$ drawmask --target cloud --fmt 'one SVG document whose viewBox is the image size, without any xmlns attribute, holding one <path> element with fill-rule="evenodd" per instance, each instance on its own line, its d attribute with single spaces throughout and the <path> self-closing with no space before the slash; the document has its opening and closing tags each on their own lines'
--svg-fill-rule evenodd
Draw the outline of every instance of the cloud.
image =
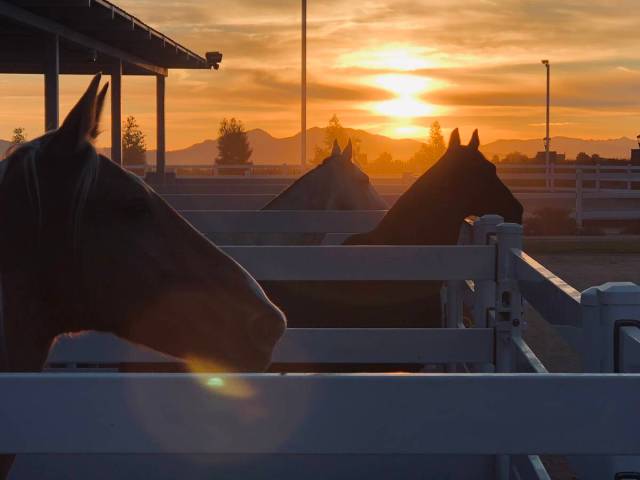
<svg viewBox="0 0 640 480">
<path fill-rule="evenodd" d="M 350 126 L 389 132 L 400 120 L 372 114 L 364 105 L 392 99 L 389 92 L 366 81 L 372 76 L 406 71 L 435 81 L 441 86 L 421 94 L 421 101 L 441 107 L 438 117 L 447 131 L 454 126 L 481 126 L 484 142 L 495 136 L 541 137 L 544 106 L 544 70 L 539 59 L 551 59 L 553 115 L 555 134 L 618 136 L 633 133 L 640 118 L 639 57 L 635 48 L 640 39 L 640 11 L 635 0 L 614 0 L 607 2 L 576 0 L 363 0 L 348 3 L 342 0 L 315 0 L 309 3 L 308 56 L 309 88 L 309 125 L 322 125 L 335 112 Z M 238 116 L 250 127 L 261 127 L 277 135 L 292 135 L 299 126 L 300 34 L 300 0 L 163 0 L 161 9 L 157 0 L 118 0 L 121 7 L 197 52 L 220 50 L 225 54 L 220 72 L 174 71 L 169 78 L 167 103 L 168 141 L 170 148 L 182 147 L 211 136 L 222 116 Z M 0 116 L 0 138 L 8 136 L 17 118 L 24 118 L 30 132 L 41 129 L 41 78 L 9 77 L 0 80 L 3 110 Z M 155 140 L 153 82 L 148 79 L 125 79 L 125 112 L 138 115 L 152 145 Z M 62 89 L 65 108 L 82 89 L 86 79 L 64 79 Z M 415 125 L 424 126 L 435 119 L 430 115 L 411 120 Z"/>
</svg>

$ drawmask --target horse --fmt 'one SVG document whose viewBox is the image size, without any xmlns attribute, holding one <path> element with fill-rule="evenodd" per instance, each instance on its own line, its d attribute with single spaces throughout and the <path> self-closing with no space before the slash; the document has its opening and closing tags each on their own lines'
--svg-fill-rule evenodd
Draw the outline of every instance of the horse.
<svg viewBox="0 0 640 480">
<path fill-rule="evenodd" d="M 500 214 L 506 222 L 522 223 L 523 207 L 497 175 L 495 164 L 487 160 L 479 149 L 480 143 L 478 129 L 474 131 L 468 145 L 462 145 L 458 129 L 454 129 L 450 137 L 448 148 L 442 157 L 428 170 L 400 197 L 373 231 L 354 235 L 345 240 L 344 245 L 444 245 L 457 243 L 460 226 L 466 217 L 490 214 Z"/>
<path fill-rule="evenodd" d="M 368 176 L 352 160 L 353 149 L 351 139 L 342 152 L 338 143 L 335 139 L 331 154 L 313 169 L 309 171 L 263 207 L 263 210 L 385 210 L 389 207 L 379 195 L 371 184 Z"/>
<path fill-rule="evenodd" d="M 94 146 L 108 85 L 99 90 L 101 76 L 97 74 L 59 128 L 19 147 L 0 163 L 0 372 L 36 372 L 42 369 L 52 342 L 59 334 L 92 330 L 113 333 L 124 339 L 206 366 L 207 371 L 264 371 L 269 364 L 273 349 L 286 327 L 285 316 L 269 299 L 249 273 L 197 231 L 139 179 L 96 151 Z M 4 478 L 13 460 L 13 456 L 0 456 L 0 478 Z"/>
<path fill-rule="evenodd" d="M 338 143 L 334 141 L 331 154 L 318 165 L 304 175 L 264 206 L 260 210 L 387 210 L 388 206 L 372 185 L 368 176 L 352 160 L 352 144 L 350 139 L 342 152 Z M 252 233 L 239 232 L 237 233 L 215 233 L 210 236 L 219 244 L 250 245 L 317 245 L 322 243 L 325 233 L 263 233 L 259 235 Z"/>
<path fill-rule="evenodd" d="M 468 145 L 461 145 L 459 130 L 455 129 L 451 134 L 447 150 L 439 160 L 417 180 L 396 202 L 373 231 L 351 236 L 344 241 L 343 245 L 449 245 L 457 243 L 462 222 L 468 217 L 495 214 L 503 216 L 506 222 L 522 223 L 523 207 L 497 175 L 495 165 L 486 159 L 479 149 L 480 143 L 478 131 L 475 130 Z M 288 316 L 289 325 L 297 327 L 440 327 L 440 282 L 407 282 L 326 282 L 266 283 L 262 285 Z"/>
</svg>

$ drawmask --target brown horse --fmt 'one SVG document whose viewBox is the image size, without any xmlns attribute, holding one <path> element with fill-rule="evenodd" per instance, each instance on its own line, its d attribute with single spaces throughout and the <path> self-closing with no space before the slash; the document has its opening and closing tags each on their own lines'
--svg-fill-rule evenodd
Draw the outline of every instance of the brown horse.
<svg viewBox="0 0 640 480">
<path fill-rule="evenodd" d="M 129 340 L 178 357 L 195 359 L 214 369 L 229 371 L 262 371 L 269 365 L 272 350 L 285 329 L 285 317 L 268 299 L 259 285 L 245 270 L 196 231 L 144 183 L 105 157 L 98 155 L 93 145 L 107 87 L 98 92 L 100 78 L 98 74 L 58 130 L 50 132 L 12 152 L 0 165 L 0 272 L 1 276 L 0 345 L 0 371 L 35 372 L 41 369 L 53 339 L 61 333 L 89 330 L 111 332 Z M 13 457 L 0 456 L 0 479 L 8 470 Z"/>
<path fill-rule="evenodd" d="M 459 133 L 456 129 L 452 132 L 447 150 L 437 163 L 424 174 L 399 198 L 380 223 L 372 232 L 354 235 L 344 242 L 348 245 L 443 245 L 456 243 L 460 227 L 465 218 L 472 216 L 481 216 L 487 214 L 497 214 L 502 216 L 506 222 L 522 223 L 523 207 L 497 175 L 495 164 L 487 160 L 479 150 L 480 143 L 478 131 L 474 130 L 470 143 L 462 146 Z"/>
</svg>

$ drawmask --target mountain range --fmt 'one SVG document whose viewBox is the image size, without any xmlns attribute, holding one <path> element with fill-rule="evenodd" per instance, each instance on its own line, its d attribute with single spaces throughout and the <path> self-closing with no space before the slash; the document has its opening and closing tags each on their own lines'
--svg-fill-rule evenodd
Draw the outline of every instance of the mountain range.
<svg viewBox="0 0 640 480">
<path fill-rule="evenodd" d="M 290 137 L 278 138 L 261 129 L 254 129 L 247 132 L 249 141 L 253 151 L 251 161 L 256 164 L 270 164 L 299 163 L 300 133 Z M 579 152 L 591 154 L 595 153 L 605 158 L 629 158 L 631 148 L 639 148 L 636 141 L 626 137 L 603 140 L 584 139 L 565 137 L 552 137 L 551 142 L 551 149 L 566 154 L 567 159 L 574 159 Z M 390 152 L 394 159 L 407 160 L 419 149 L 423 142 L 411 139 L 395 139 L 361 130 L 346 129 L 348 137 L 360 139 L 361 151 L 367 154 L 370 162 L 384 152 Z M 177 165 L 212 164 L 217 154 L 217 141 L 209 139 L 185 148 L 166 152 L 168 165 Z M 502 157 L 507 154 L 516 151 L 532 157 L 543 148 L 542 139 L 507 139 L 490 142 L 480 147 L 488 159 L 496 155 Z M 324 138 L 324 128 L 315 127 L 308 130 L 307 135 L 309 158 L 313 158 L 314 147 L 322 145 Z M 155 151 L 151 150 L 147 152 L 147 163 L 155 163 Z M 0 140 L 0 152 L 4 153 L 10 144 L 7 140 Z M 102 153 L 109 155 L 110 149 L 101 149 Z"/>
</svg>

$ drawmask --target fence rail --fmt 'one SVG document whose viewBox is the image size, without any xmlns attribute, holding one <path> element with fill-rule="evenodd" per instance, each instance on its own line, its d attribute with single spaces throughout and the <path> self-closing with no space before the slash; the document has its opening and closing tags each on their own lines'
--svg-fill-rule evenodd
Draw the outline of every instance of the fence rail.
<svg viewBox="0 0 640 480">
<path fill-rule="evenodd" d="M 640 416 L 634 414 L 640 389 L 640 375 L 634 374 L 640 362 L 640 287 L 629 283 L 607 284 L 578 293 L 521 251 L 522 227 L 501 222 L 498 216 L 487 216 L 474 223 L 464 223 L 460 239 L 468 245 L 421 247 L 227 247 L 226 251 L 261 280 L 445 280 L 443 329 L 392 329 L 291 329 L 278 347 L 274 356 L 279 362 L 419 362 L 444 364 L 448 374 L 249 374 L 245 375 L 78 373 L 70 369 L 42 374 L 0 374 L 0 419 L 0 453 L 167 454 L 240 455 L 247 459 L 299 456 L 300 465 L 308 469 L 317 455 L 338 456 L 348 470 L 350 456 L 495 455 L 492 468 L 470 476 L 507 480 L 511 478 L 549 478 L 536 454 L 567 454 L 582 479 L 613 478 L 617 472 L 640 470 Z M 532 303 L 552 325 L 578 331 L 577 345 L 586 374 L 551 374 L 523 339 L 523 299 Z M 153 359 L 157 353 L 120 343 L 113 336 L 91 336 L 83 348 L 72 344 L 77 338 L 62 337 L 49 356 L 50 365 L 58 369 L 66 364 L 117 364 L 135 359 Z M 470 307 L 471 324 L 463 322 L 464 304 Z M 368 476 L 384 478 L 384 474 L 374 471 Z M 472 468 L 465 456 L 458 461 Z M 176 362 L 163 356 L 158 362 Z"/>
</svg>

